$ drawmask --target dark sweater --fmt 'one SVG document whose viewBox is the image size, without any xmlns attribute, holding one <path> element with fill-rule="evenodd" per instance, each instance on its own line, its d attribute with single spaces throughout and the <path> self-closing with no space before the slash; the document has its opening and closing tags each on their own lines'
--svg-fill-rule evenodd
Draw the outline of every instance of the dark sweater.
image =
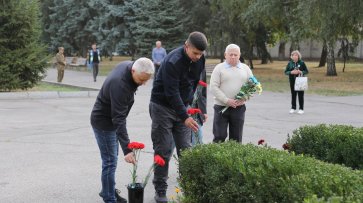
<svg viewBox="0 0 363 203">
<path fill-rule="evenodd" d="M 173 109 L 181 120 L 184 121 L 189 117 L 187 113 L 186 107 L 191 104 L 196 87 L 200 78 L 201 73 L 205 68 L 205 59 L 203 55 L 197 62 L 192 62 L 185 52 L 184 47 L 179 47 L 171 52 L 166 56 L 162 62 L 155 80 L 153 86 L 151 96 L 151 101 L 160 105 Z"/>
<path fill-rule="evenodd" d="M 293 75 L 292 76 L 291 71 L 295 70 L 299 70 L 302 71 L 303 75 L 307 75 L 308 74 L 308 70 L 305 64 L 302 60 L 299 60 L 295 63 L 294 61 L 290 60 L 287 65 L 284 72 L 286 73 L 284 74 L 289 76 L 289 81 L 291 82 L 295 82 L 295 78 L 299 75 Z"/>
<path fill-rule="evenodd" d="M 138 86 L 132 78 L 131 71 L 132 66 L 133 62 L 129 61 L 125 61 L 117 65 L 113 71 L 109 74 L 104 83 L 98 95 L 91 114 L 91 125 L 95 128 L 100 130 L 111 131 L 115 130 L 122 149 L 124 154 L 127 154 L 132 151 L 126 147 L 130 141 L 128 135 L 126 127 L 126 119 L 128 115 L 130 110 L 134 103 L 134 95 L 136 91 Z"/>
</svg>

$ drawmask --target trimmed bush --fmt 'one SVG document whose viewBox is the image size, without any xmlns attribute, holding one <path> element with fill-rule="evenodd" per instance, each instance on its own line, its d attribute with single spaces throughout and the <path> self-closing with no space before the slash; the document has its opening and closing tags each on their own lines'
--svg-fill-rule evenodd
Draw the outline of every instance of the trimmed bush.
<svg viewBox="0 0 363 203">
<path fill-rule="evenodd" d="M 363 200 L 363 172 L 338 165 L 331 164 L 320 161 L 310 157 L 296 156 L 287 152 L 270 148 L 251 145 L 243 145 L 233 142 L 226 142 L 228 143 L 200 145 L 190 150 L 185 150 L 182 157 L 179 160 L 179 169 L 181 174 L 180 185 L 184 193 L 186 202 L 215 202 L 219 203 L 242 202 L 303 202 L 305 198 L 311 198 L 315 195 L 319 198 L 326 198 L 335 197 L 342 198 L 344 202 Z"/>
<path fill-rule="evenodd" d="M 297 154 L 305 154 L 310 155 L 320 160 L 332 163 L 341 164 L 356 169 L 363 169 L 363 128 L 354 128 L 353 126 L 339 125 L 329 125 L 322 124 L 314 126 L 304 126 L 294 131 L 292 137 L 287 139 L 287 143 L 289 146 L 289 151 L 293 151 Z"/>
</svg>

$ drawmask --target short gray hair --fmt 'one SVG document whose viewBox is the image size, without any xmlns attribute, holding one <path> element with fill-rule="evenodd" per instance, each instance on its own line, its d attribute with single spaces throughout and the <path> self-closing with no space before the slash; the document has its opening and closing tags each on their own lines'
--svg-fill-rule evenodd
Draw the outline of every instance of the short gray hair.
<svg viewBox="0 0 363 203">
<path fill-rule="evenodd" d="M 301 60 L 302 58 L 301 53 L 297 50 L 295 50 L 291 52 L 291 57 L 290 55 L 291 59 L 293 55 L 296 54 L 297 54 L 299 59 Z"/>
<path fill-rule="evenodd" d="M 228 52 L 232 49 L 237 49 L 239 52 L 240 54 L 240 47 L 238 45 L 234 44 L 230 44 L 226 47 L 225 52 L 226 54 Z"/>
<path fill-rule="evenodd" d="M 154 66 L 153 62 L 150 59 L 143 57 L 138 59 L 134 62 L 132 69 L 136 71 L 137 72 L 142 73 L 153 74 L 154 72 Z"/>
</svg>

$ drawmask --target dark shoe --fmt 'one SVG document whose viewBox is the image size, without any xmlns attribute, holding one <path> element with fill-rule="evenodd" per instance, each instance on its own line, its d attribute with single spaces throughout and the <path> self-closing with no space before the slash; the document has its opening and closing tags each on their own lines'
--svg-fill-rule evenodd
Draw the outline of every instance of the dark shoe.
<svg viewBox="0 0 363 203">
<path fill-rule="evenodd" d="M 117 201 L 117 203 L 127 203 L 127 200 L 124 198 L 120 196 L 121 192 L 119 189 L 115 189 L 115 194 Z"/>
<path fill-rule="evenodd" d="M 166 191 L 159 191 L 155 193 L 155 197 L 154 198 L 156 202 L 157 203 L 168 203 L 168 198 L 166 196 Z"/>
<path fill-rule="evenodd" d="M 115 189 L 115 195 L 117 202 L 118 203 L 127 203 L 127 200 L 124 198 L 120 196 L 121 191 L 117 189 Z M 103 198 L 102 195 L 101 191 L 99 194 L 99 196 Z"/>
</svg>

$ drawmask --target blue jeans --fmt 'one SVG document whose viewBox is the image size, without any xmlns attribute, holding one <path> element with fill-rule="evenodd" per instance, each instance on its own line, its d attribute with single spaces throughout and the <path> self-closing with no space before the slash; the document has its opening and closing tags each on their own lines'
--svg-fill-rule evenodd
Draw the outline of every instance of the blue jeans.
<svg viewBox="0 0 363 203">
<path fill-rule="evenodd" d="M 116 131 L 105 131 L 97 129 L 93 127 L 93 129 L 100 151 L 102 162 L 102 174 L 101 178 L 102 186 L 102 190 L 100 194 L 103 198 L 104 202 L 109 203 L 116 203 L 115 188 L 115 173 L 117 165 L 118 155 L 118 142 L 117 138 Z"/>
</svg>

